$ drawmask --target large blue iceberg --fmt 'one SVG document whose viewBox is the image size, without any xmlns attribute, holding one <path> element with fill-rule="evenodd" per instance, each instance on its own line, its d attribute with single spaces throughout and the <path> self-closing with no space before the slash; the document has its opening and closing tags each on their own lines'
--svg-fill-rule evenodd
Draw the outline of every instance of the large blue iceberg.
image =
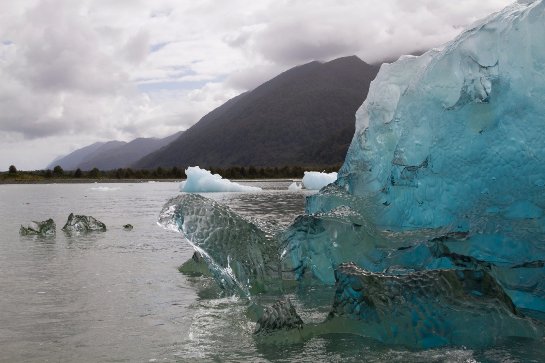
<svg viewBox="0 0 545 363">
<path fill-rule="evenodd" d="M 293 225 L 288 248 L 294 260 L 305 260 L 305 265 L 326 282 L 334 281 L 333 270 L 351 254 L 358 265 L 372 271 L 381 271 L 395 264 L 410 269 L 452 268 L 456 265 L 447 257 L 432 256 L 430 249 L 440 242 L 453 254 L 480 261 L 489 268 L 518 306 L 545 313 L 544 263 L 545 259 L 545 40 L 545 1 L 525 2 L 516 3 L 478 23 L 441 49 L 430 51 L 419 57 L 403 57 L 395 63 L 383 65 L 371 87 L 367 99 L 357 113 L 356 131 L 346 159 L 336 182 L 308 200 L 306 212 L 320 224 L 332 224 L 329 215 L 337 213 L 340 208 L 350 208 L 351 218 L 365 221 L 376 229 L 359 232 L 358 222 L 351 224 L 357 241 L 347 238 L 349 226 L 345 220 L 327 228 L 325 234 L 316 240 L 315 233 L 303 238 L 305 227 L 300 222 Z M 325 249 L 330 264 L 323 262 Z M 464 238 L 445 238 L 455 234 Z"/>
<path fill-rule="evenodd" d="M 367 100 L 357 112 L 356 131 L 347 156 L 336 181 L 307 199 L 306 213 L 296 219 L 287 230 L 273 233 L 204 198 L 184 195 L 170 201 L 161 214 L 161 224 L 182 231 L 203 255 L 220 283 L 229 280 L 246 292 L 267 290 L 271 281 L 288 279 L 312 281 L 337 287 L 330 317 L 318 330 L 326 333 L 329 327 L 340 327 L 390 343 L 419 347 L 450 345 L 482 346 L 507 336 L 543 338 L 545 312 L 545 1 L 519 1 L 476 24 L 442 48 L 430 51 L 419 57 L 407 56 L 383 66 L 371 86 Z M 348 329 L 338 319 L 354 322 Z"/>
</svg>

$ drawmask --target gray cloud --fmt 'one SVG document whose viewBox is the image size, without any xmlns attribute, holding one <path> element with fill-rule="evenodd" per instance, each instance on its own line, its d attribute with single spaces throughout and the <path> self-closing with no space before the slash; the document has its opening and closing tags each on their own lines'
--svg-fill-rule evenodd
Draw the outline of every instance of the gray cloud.
<svg viewBox="0 0 545 363">
<path fill-rule="evenodd" d="M 36 7 L 29 10 L 22 19 L 22 25 L 14 42 L 18 51 L 17 57 L 8 69 L 21 81 L 26 82 L 28 86 L 38 90 L 87 92 L 92 93 L 110 92 L 127 80 L 127 76 L 120 65 L 103 50 L 100 36 L 93 28 L 87 19 L 79 14 L 80 9 L 71 2 L 46 0 L 39 3 Z"/>
<path fill-rule="evenodd" d="M 373 62 L 437 46 L 453 38 L 466 25 L 508 4 L 505 0 L 486 0 L 482 1 L 462 0 L 455 3 L 430 0 L 409 1 L 403 0 L 386 0 L 379 2 L 350 0 L 326 4 L 308 0 L 294 0 L 287 4 L 275 2 L 266 10 L 269 20 L 262 29 L 255 32 L 239 46 L 249 47 L 272 62 L 291 65 L 316 59 L 328 60 L 345 55 L 357 54 L 366 61 Z"/>
<path fill-rule="evenodd" d="M 289 68 L 287 67 L 275 64 L 269 65 L 261 65 L 235 72 L 234 72 L 226 79 L 225 84 L 227 87 L 232 88 L 241 92 L 251 90 Z"/>
<path fill-rule="evenodd" d="M 139 63 L 143 61 L 147 56 L 149 51 L 150 45 L 150 40 L 149 33 L 143 30 L 142 30 L 130 38 L 127 42 L 125 46 L 126 59 L 132 63 Z"/>
<path fill-rule="evenodd" d="M 302 23 L 295 20 L 289 22 L 273 23 L 257 36 L 255 42 L 257 51 L 261 53 L 268 59 L 275 63 L 286 64 L 296 64 L 306 62 L 310 60 L 326 60 L 344 55 L 356 53 L 360 41 L 356 38 L 345 37 L 337 33 L 332 29 L 318 29 L 321 27 L 315 27 L 311 24 Z"/>
</svg>

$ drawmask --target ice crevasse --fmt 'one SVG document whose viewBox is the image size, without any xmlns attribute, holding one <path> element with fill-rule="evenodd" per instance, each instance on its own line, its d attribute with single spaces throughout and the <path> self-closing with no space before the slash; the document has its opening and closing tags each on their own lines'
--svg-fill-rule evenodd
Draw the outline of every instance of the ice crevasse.
<svg viewBox="0 0 545 363">
<path fill-rule="evenodd" d="M 545 47 L 545 1 L 519 1 L 477 23 L 440 49 L 432 50 L 418 57 L 406 56 L 391 64 L 384 64 L 370 88 L 367 99 L 356 114 L 356 132 L 336 182 L 307 198 L 306 212 L 287 229 L 276 234 L 251 232 L 247 248 L 253 251 L 251 257 L 230 252 L 229 259 L 222 255 L 228 249 L 215 246 L 214 237 L 229 232 L 214 223 L 218 210 L 232 224 L 244 231 L 253 231 L 256 226 L 224 209 L 194 197 L 180 196 L 166 204 L 161 215 L 161 224 L 186 233 L 192 244 L 204 254 L 221 281 L 232 279 L 240 285 L 266 287 L 271 281 L 289 277 L 297 279 L 310 278 L 337 287 L 330 322 L 345 319 L 355 322 L 354 330 L 388 343 L 399 343 L 417 347 L 448 345 L 485 345 L 503 336 L 543 337 L 545 317 Z M 245 242 L 233 235 L 238 251 Z M 466 329 L 461 337 L 456 330 L 479 325 L 477 329 Z M 199 223 L 189 223 L 197 214 Z M 230 245 L 222 237 L 221 244 Z M 212 209 L 203 212 L 203 205 Z"/>
</svg>

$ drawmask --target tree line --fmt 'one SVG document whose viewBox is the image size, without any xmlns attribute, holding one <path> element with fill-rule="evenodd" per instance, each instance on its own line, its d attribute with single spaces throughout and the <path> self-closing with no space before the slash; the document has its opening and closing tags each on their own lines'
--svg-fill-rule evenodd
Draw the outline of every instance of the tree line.
<svg viewBox="0 0 545 363">
<path fill-rule="evenodd" d="M 15 179 L 20 180 L 68 179 L 186 179 L 185 168 L 180 167 L 148 169 L 135 170 L 131 168 L 120 168 L 112 170 L 100 170 L 96 168 L 86 171 L 80 169 L 65 171 L 61 166 L 57 165 L 52 169 L 29 171 L 18 171 L 14 165 L 10 165 L 7 173 L 0 173 L 3 180 Z M 224 168 L 210 167 L 206 169 L 227 179 L 266 179 L 289 178 L 302 178 L 305 171 L 319 171 L 330 172 L 337 171 L 341 165 L 335 165 L 333 166 L 294 166 L 272 167 L 236 166 Z"/>
</svg>

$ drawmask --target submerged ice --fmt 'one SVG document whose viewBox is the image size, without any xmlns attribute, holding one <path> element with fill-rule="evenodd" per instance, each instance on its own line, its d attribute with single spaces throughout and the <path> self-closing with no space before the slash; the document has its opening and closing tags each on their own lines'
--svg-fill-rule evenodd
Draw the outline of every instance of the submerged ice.
<svg viewBox="0 0 545 363">
<path fill-rule="evenodd" d="M 375 338 L 384 342 L 422 348 L 445 345 L 484 346 L 507 336 L 543 338 L 545 315 L 545 156 L 542 151 L 545 141 L 545 1 L 518 2 L 476 24 L 441 49 L 432 50 L 419 57 L 403 57 L 395 63 L 383 65 L 356 117 L 356 131 L 345 161 L 334 184 L 325 183 L 318 194 L 307 197 L 306 213 L 296 219 L 287 230 L 272 234 L 217 203 L 199 196 L 183 195 L 168 202 L 161 215 L 161 223 L 182 232 L 201 254 L 221 284 L 242 286 L 245 292 L 258 285 L 261 292 L 276 280 L 289 278 L 336 286 L 336 293 L 329 320 L 320 327 L 323 334 L 339 328 L 338 319 L 352 322 L 350 332 Z"/>
<path fill-rule="evenodd" d="M 449 345 L 484 346 L 498 342 L 502 338 L 515 336 L 540 339 L 543 335 L 543 326 L 539 323 L 526 318 L 520 313 L 495 279 L 484 271 L 463 269 L 453 270 L 434 270 L 394 275 L 368 272 L 352 264 L 341 264 L 336 271 L 336 292 L 330 318 L 341 317 L 356 321 L 367 335 L 383 342 L 426 348 Z"/>
</svg>

